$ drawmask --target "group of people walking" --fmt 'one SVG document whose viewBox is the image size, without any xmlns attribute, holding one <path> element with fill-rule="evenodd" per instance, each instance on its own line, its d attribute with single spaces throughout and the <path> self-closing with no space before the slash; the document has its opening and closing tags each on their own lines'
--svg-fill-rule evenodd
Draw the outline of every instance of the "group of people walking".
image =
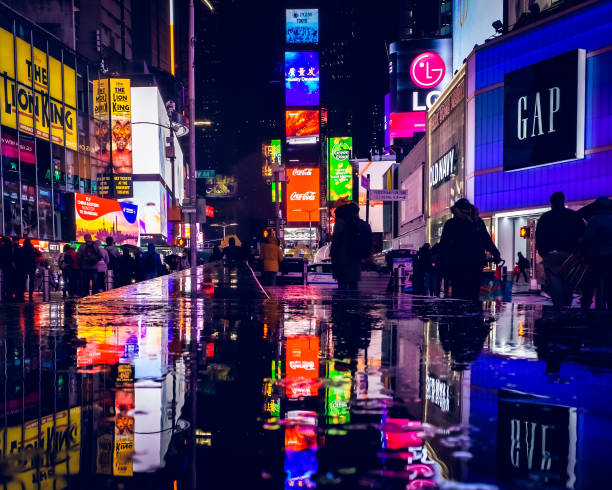
<svg viewBox="0 0 612 490">
<path fill-rule="evenodd" d="M 143 280 L 150 279 L 161 275 L 164 271 L 160 255 L 156 252 L 154 244 L 148 244 L 147 251 L 143 253 L 140 249 L 133 247 L 134 255 L 128 246 L 123 246 L 120 252 L 111 236 L 107 237 L 104 248 L 99 240 L 93 240 L 90 234 L 85 234 L 85 242 L 75 251 L 70 244 L 66 244 L 59 258 L 58 263 L 64 282 L 63 295 L 73 297 L 99 293 L 111 287 L 119 287 Z M 112 281 L 109 277 L 108 271 L 112 271 Z"/>
<path fill-rule="evenodd" d="M 85 234 L 84 241 L 76 250 L 71 244 L 65 244 L 56 262 L 63 281 L 62 297 L 79 297 L 97 293 L 112 287 L 119 287 L 143 280 L 153 278 L 168 272 L 153 244 L 149 244 L 144 254 L 139 248 L 124 246 L 119 250 L 112 237 L 107 237 L 104 246 L 100 240 L 93 240 L 90 234 Z M 33 244 L 30 238 L 26 238 L 21 246 L 10 237 L 1 237 L 0 242 L 0 269 L 2 273 L 2 301 L 24 301 L 27 288 L 28 298 L 32 302 L 34 292 L 40 288 L 37 284 L 42 273 L 38 272 L 52 265 Z M 175 268 L 180 270 L 182 264 L 179 257 Z M 52 280 L 57 290 L 61 281 Z M 112 271 L 112 281 L 108 272 Z"/>
</svg>

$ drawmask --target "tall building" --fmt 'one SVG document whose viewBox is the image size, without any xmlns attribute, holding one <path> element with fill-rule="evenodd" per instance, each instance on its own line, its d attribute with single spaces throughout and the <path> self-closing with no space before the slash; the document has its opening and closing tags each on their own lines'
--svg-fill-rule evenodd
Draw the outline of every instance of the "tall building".
<svg viewBox="0 0 612 490">
<path fill-rule="evenodd" d="M 402 40 L 449 36 L 452 32 L 452 18 L 453 0 L 401 0 L 400 11 L 400 39 Z"/>
</svg>

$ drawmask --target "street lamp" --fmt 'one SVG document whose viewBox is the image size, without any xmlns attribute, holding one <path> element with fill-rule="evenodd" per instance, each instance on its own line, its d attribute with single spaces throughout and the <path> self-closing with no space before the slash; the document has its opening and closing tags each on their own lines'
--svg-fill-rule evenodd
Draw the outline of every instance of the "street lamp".
<svg viewBox="0 0 612 490">
<path fill-rule="evenodd" d="M 226 236 L 226 228 L 233 226 L 238 226 L 238 224 L 236 223 L 231 223 L 229 224 L 223 223 L 219 224 L 212 224 L 209 226 L 214 227 L 222 227 L 223 229 L 223 240 L 225 240 Z"/>
<path fill-rule="evenodd" d="M 312 227 L 311 214 L 317 211 L 325 210 L 328 208 L 324 207 L 318 207 L 320 208 L 308 209 L 310 210 L 300 209 L 293 209 L 294 212 L 304 212 L 308 213 L 309 229 L 309 249 L 312 260 L 314 258 L 312 252 Z"/>
</svg>

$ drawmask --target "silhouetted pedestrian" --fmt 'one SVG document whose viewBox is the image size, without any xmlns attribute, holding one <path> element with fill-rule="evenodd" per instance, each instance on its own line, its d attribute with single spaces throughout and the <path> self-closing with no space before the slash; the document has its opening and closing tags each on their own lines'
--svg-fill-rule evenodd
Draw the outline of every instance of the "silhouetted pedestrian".
<svg viewBox="0 0 612 490">
<path fill-rule="evenodd" d="M 119 264 L 120 256 L 121 255 L 115 244 L 114 240 L 112 236 L 108 236 L 106 239 L 106 243 L 105 250 L 107 252 L 109 259 L 108 266 L 108 270 L 113 271 L 113 274 L 116 275 Z"/>
<path fill-rule="evenodd" d="M 64 282 L 62 294 L 64 298 L 68 295 L 73 296 L 77 293 L 77 281 L 76 277 L 78 273 L 78 262 L 76 253 L 69 244 L 65 244 L 63 250 L 63 251 L 58 260 L 58 266 L 61 271 Z"/>
<path fill-rule="evenodd" d="M 516 265 L 518 274 L 516 274 L 516 283 L 518 284 L 521 274 L 522 274 L 527 284 L 529 280 L 527 272 L 530 268 L 529 260 L 525 258 L 522 252 L 518 252 L 518 259 Z"/>
<path fill-rule="evenodd" d="M 0 241 L 0 270 L 2 274 L 2 300 L 7 302 L 11 300 L 15 291 L 15 273 L 16 269 L 15 260 L 15 249 L 14 244 L 11 238 L 4 236 Z"/>
<path fill-rule="evenodd" d="M 584 235 L 585 227 L 584 222 L 576 212 L 565 207 L 565 195 L 561 192 L 556 192 L 550 197 L 551 210 L 543 214 L 538 221 L 536 229 L 536 244 L 537 250 L 543 260 L 547 283 L 546 288 L 556 308 L 570 306 L 573 295 L 573 288 L 562 275 L 562 265 L 569 256 L 578 249 L 579 241 Z"/>
<path fill-rule="evenodd" d="M 467 199 L 461 198 L 451 208 L 453 217 L 445 223 L 440 242 L 440 258 L 445 277 L 450 280 L 453 298 L 473 300 L 478 300 L 479 296 L 482 277 L 482 270 L 486 263 L 486 251 L 490 253 L 496 263 L 500 262 L 500 255 L 489 234 L 483 221 L 479 216 L 478 211 Z"/>
<path fill-rule="evenodd" d="M 586 260 L 590 267 L 586 282 L 583 288 L 583 296 L 582 305 L 583 309 L 587 309 L 591 306 L 594 291 L 597 290 L 599 299 L 596 303 L 598 308 L 612 310 L 612 202 L 606 197 L 595 200 L 597 205 L 592 216 L 588 221 L 584 236 L 584 248 Z"/>
<path fill-rule="evenodd" d="M 27 283 L 28 287 L 29 299 L 32 302 L 35 283 L 35 275 L 38 261 L 41 254 L 32 244 L 30 238 L 26 238 L 22 246 L 17 249 L 15 256 L 15 260 L 17 280 L 17 286 L 16 297 L 18 301 L 23 301 Z"/>
<path fill-rule="evenodd" d="M 119 259 L 119 264 L 116 273 L 116 278 L 118 287 L 125 286 L 131 284 L 134 276 L 134 261 L 127 246 L 122 246 L 122 253 Z"/>
<path fill-rule="evenodd" d="M 141 260 L 144 278 L 145 280 L 155 278 L 159 276 L 161 272 L 162 266 L 160 255 L 155 251 L 155 244 L 149 243 L 147 247 L 147 251 L 143 255 Z"/>
<path fill-rule="evenodd" d="M 433 256 L 429 242 L 425 244 L 419 249 L 417 257 L 422 277 L 422 294 L 427 295 L 434 295 L 435 286 L 434 285 L 434 281 L 435 277 Z"/>
<path fill-rule="evenodd" d="M 371 228 L 367 223 L 359 218 L 359 209 L 357 205 L 345 199 L 340 199 L 336 204 L 334 229 L 330 251 L 330 256 L 332 260 L 332 270 L 334 279 L 338 282 L 339 289 L 356 290 L 361 276 L 361 261 L 371 255 Z"/>
<path fill-rule="evenodd" d="M 106 290 L 106 274 L 108 270 L 108 265 L 110 260 L 109 255 L 105 249 L 101 247 L 101 243 L 98 239 L 94 243 L 94 245 L 100 254 L 100 258 L 96 264 L 96 269 L 97 275 L 96 277 L 94 294 L 102 291 Z M 92 284 L 92 289 L 94 286 Z"/>
<path fill-rule="evenodd" d="M 228 242 L 228 246 L 223 249 L 223 256 L 230 266 L 236 265 L 243 262 L 243 252 L 241 248 L 236 245 L 236 241 L 232 236 Z"/>
<path fill-rule="evenodd" d="M 94 294 L 96 292 L 98 283 L 98 269 L 97 265 L 100 260 L 103 260 L 100 248 L 96 246 L 90 234 L 85 234 L 84 237 L 85 243 L 78 248 L 77 255 L 78 261 L 80 268 L 82 280 L 82 296 L 88 296 L 91 290 Z"/>
</svg>

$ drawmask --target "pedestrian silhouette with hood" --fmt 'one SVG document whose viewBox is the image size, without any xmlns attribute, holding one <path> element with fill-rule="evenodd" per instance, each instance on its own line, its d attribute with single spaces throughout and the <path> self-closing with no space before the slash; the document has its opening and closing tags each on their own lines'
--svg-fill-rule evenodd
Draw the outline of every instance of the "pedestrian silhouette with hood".
<svg viewBox="0 0 612 490">
<path fill-rule="evenodd" d="M 486 254 L 487 250 L 492 256 L 494 262 L 500 263 L 500 254 L 487 230 L 484 222 L 479 216 L 478 210 L 467 199 L 461 198 L 450 209 L 454 216 L 445 223 L 440 242 L 440 259 L 444 277 L 450 281 L 451 285 L 453 298 L 470 300 L 478 300 L 479 296 L 482 277 L 482 270 L 487 261 Z"/>
</svg>

